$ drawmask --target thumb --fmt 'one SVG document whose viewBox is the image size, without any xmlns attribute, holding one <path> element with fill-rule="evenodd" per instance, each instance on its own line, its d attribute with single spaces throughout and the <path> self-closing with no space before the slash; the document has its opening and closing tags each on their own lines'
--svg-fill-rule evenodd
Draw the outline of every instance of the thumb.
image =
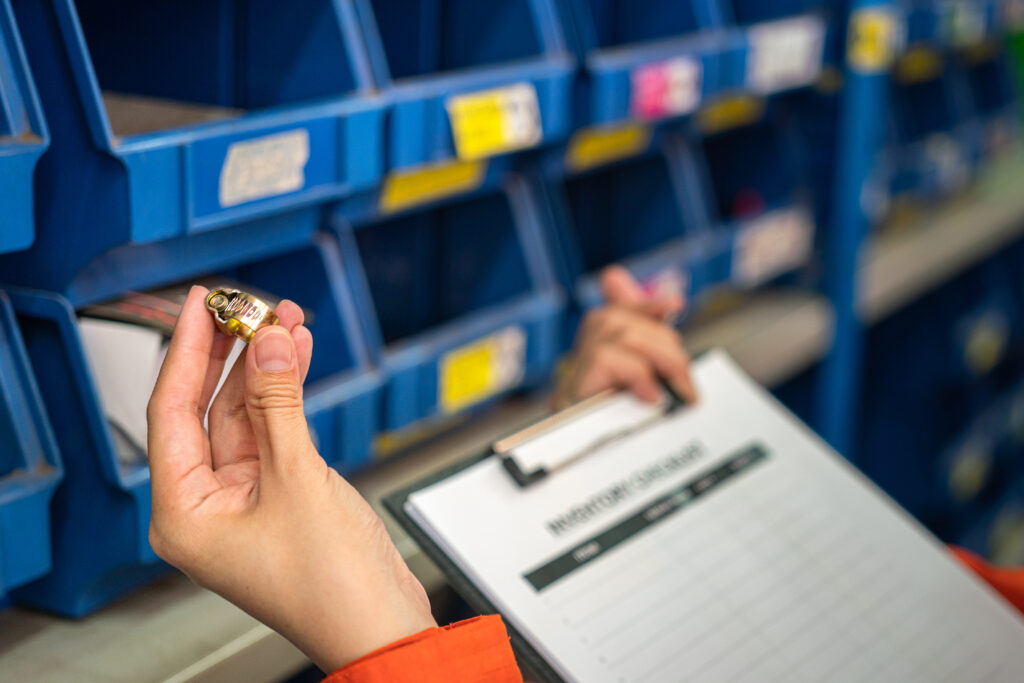
<svg viewBox="0 0 1024 683">
<path fill-rule="evenodd" d="M 273 325 L 258 331 L 246 356 L 246 406 L 261 463 L 269 464 L 271 469 L 289 468 L 313 449 L 303 409 L 303 399 L 297 350 L 292 336 L 283 326 Z"/>
</svg>

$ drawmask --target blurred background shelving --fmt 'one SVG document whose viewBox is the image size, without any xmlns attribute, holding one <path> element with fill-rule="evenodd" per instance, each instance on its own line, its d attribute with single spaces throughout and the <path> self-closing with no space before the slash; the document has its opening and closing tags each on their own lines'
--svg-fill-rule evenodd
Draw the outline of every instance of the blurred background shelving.
<svg viewBox="0 0 1024 683">
<path fill-rule="evenodd" d="M 173 574 L 148 548 L 149 476 L 145 460 L 123 459 L 84 340 L 83 314 L 95 304 L 205 278 L 228 278 L 302 304 L 317 342 L 305 397 L 311 432 L 322 454 L 379 508 L 379 496 L 545 413 L 547 390 L 584 312 L 601 303 L 597 275 L 606 264 L 623 263 L 650 290 L 685 292 L 691 303 L 682 330 L 691 353 L 722 345 L 753 375 L 939 536 L 1002 561 L 1024 563 L 1024 154 L 1019 144 L 1019 91 L 1024 81 L 1024 3 L 1014 0 L 511 0 L 315 0 L 289 5 L 263 0 L 0 0 L 0 608 L 0 628 L 13 634 L 13 647 L 0 649 L 0 668 L 32 675 L 56 660 L 63 675 L 129 676 L 81 654 L 110 637 L 138 655 L 134 679 L 283 678 L 304 661 L 277 635 Z M 444 594 L 443 578 L 384 515 L 400 550 L 431 591 Z M 189 623 L 190 640 L 156 655 L 161 632 Z"/>
</svg>

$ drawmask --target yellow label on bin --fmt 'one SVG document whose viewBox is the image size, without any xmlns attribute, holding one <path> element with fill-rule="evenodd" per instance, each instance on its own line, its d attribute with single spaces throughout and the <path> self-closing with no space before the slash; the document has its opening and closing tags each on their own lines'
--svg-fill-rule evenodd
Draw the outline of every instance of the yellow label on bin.
<svg viewBox="0 0 1024 683">
<path fill-rule="evenodd" d="M 565 160 L 565 164 L 571 171 L 582 171 L 640 154 L 648 148 L 651 138 L 651 131 L 649 127 L 634 122 L 621 125 L 609 127 L 592 127 L 580 131 L 571 138 Z"/>
<path fill-rule="evenodd" d="M 438 401 L 443 412 L 452 413 L 480 402 L 519 383 L 525 370 L 526 334 L 520 326 L 510 326 L 498 332 L 447 353 L 439 360 Z"/>
<path fill-rule="evenodd" d="M 876 72 L 885 70 L 891 65 L 898 43 L 902 42 L 897 35 L 898 22 L 890 11 L 875 8 L 858 10 L 852 13 L 849 25 L 847 53 L 847 61 L 852 69 L 863 72 Z"/>
<path fill-rule="evenodd" d="M 944 60 L 942 55 L 936 50 L 926 47 L 916 47 L 903 54 L 896 63 L 895 74 L 897 80 L 903 83 L 914 83 L 926 81 L 936 78 L 941 74 Z"/>
<path fill-rule="evenodd" d="M 484 91 L 450 96 L 446 103 L 457 154 L 461 160 L 476 160 L 537 145 L 542 139 L 541 117 L 536 91 L 531 83 L 517 83 L 511 85 Z"/>
<path fill-rule="evenodd" d="M 384 182 L 380 197 L 379 208 L 382 213 L 392 213 L 411 207 L 477 189 L 483 183 L 487 168 L 487 161 L 465 161 L 451 160 L 406 170 L 389 173 Z"/>
<path fill-rule="evenodd" d="M 761 98 L 750 95 L 737 94 L 722 97 L 700 110 L 697 115 L 697 124 L 700 130 L 706 134 L 714 133 L 754 123 L 761 118 L 764 112 L 764 102 Z"/>
</svg>

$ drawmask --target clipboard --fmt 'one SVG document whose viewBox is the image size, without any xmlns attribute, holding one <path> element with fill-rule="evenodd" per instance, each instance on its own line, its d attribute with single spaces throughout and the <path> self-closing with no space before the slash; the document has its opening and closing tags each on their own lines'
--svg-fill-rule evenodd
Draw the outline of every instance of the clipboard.
<svg viewBox="0 0 1024 683">
<path fill-rule="evenodd" d="M 946 548 L 721 353 L 711 351 L 693 364 L 701 402 L 639 429 L 624 443 L 608 442 L 586 456 L 566 450 L 545 463 L 547 482 L 536 487 L 516 481 L 500 460 L 512 451 L 498 447 L 438 472 L 383 499 L 386 508 L 448 578 L 453 588 L 481 613 L 501 613 L 522 668 L 544 683 L 572 680 L 681 680 L 734 681 L 737 666 L 751 681 L 798 672 L 810 680 L 824 680 L 841 665 L 852 680 L 873 681 L 880 665 L 900 680 L 936 678 L 935 671 L 971 671 L 970 680 L 1017 681 L 1024 666 L 1024 618 L 950 556 Z M 556 472 L 572 457 L 572 477 Z M 589 501 L 605 501 L 580 516 Z M 549 423 L 572 426 L 578 417 Z M 659 475 L 636 480 L 634 473 Z"/>
<path fill-rule="evenodd" d="M 647 405 L 623 392 L 607 390 L 562 410 L 493 443 L 489 450 L 465 459 L 382 498 L 384 506 L 400 525 L 444 574 L 452 588 L 474 609 L 483 615 L 501 613 L 497 608 L 459 567 L 407 512 L 406 503 L 415 492 L 451 477 L 488 458 L 500 458 L 508 475 L 523 489 L 616 441 L 630 436 L 683 407 L 685 403 L 667 384 L 663 384 L 663 398 L 657 403 Z M 527 466 L 513 456 L 516 448 L 571 426 L 578 421 L 615 408 L 618 402 L 637 408 L 634 419 L 614 424 L 579 447 L 551 453 L 537 466 Z M 564 680 L 507 618 L 505 624 L 516 656 L 521 666 L 542 683 L 564 683 Z"/>
</svg>

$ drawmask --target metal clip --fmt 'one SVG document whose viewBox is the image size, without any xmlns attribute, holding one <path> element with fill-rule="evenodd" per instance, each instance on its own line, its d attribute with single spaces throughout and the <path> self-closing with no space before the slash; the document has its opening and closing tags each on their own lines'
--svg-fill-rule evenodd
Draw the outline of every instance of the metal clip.
<svg viewBox="0 0 1024 683">
<path fill-rule="evenodd" d="M 218 289 L 210 292 L 206 299 L 206 305 L 213 315 L 218 328 L 227 335 L 238 337 L 246 343 L 250 343 L 258 329 L 270 325 L 277 324 L 279 321 L 271 306 L 259 299 L 245 292 L 233 289 Z"/>
</svg>

